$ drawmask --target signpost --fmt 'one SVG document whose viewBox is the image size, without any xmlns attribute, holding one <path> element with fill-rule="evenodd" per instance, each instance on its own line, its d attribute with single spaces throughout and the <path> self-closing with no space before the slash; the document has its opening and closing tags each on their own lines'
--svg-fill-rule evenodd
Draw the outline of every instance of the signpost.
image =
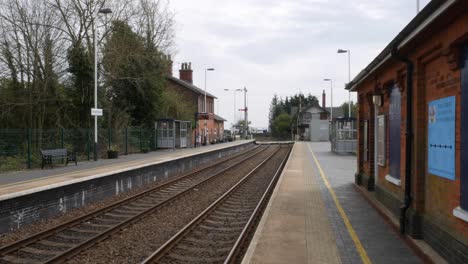
<svg viewBox="0 0 468 264">
<path fill-rule="evenodd" d="M 431 101 L 430 100 L 428 108 L 428 172 L 431 174 L 452 180 L 455 180 L 455 132 L 456 102 L 455 96 L 451 96 L 440 99 Z"/>
<path fill-rule="evenodd" d="M 102 116 L 103 114 L 103 110 L 98 108 L 91 108 L 91 115 L 94 116 Z"/>
</svg>

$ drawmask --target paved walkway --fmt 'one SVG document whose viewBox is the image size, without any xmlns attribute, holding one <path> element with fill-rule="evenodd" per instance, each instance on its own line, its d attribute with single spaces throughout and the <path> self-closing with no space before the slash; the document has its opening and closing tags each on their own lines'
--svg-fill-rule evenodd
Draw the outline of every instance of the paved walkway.
<svg viewBox="0 0 468 264">
<path fill-rule="evenodd" d="M 289 161 L 276 188 L 266 212 L 260 223 L 243 263 L 402 263 L 423 263 L 405 243 L 355 189 L 353 185 L 356 166 L 356 157 L 331 154 L 329 143 L 309 143 L 301 142 L 296 144 Z"/>
<path fill-rule="evenodd" d="M 169 150 L 161 150 L 143 154 L 133 154 L 125 156 L 121 156 L 117 159 L 101 159 L 96 162 L 92 161 L 79 162 L 77 166 L 70 164 L 67 166 L 58 166 L 52 169 L 38 169 L 15 172 L 0 173 L 0 200 L 6 195 L 39 187 L 65 183 L 69 181 L 81 179 L 92 176 L 104 175 L 112 172 L 116 172 L 131 168 L 141 167 L 149 165 L 163 162 L 177 158 L 185 157 L 229 147 L 237 145 L 245 144 L 253 140 L 237 140 L 239 141 L 212 145 L 196 148 Z"/>
</svg>

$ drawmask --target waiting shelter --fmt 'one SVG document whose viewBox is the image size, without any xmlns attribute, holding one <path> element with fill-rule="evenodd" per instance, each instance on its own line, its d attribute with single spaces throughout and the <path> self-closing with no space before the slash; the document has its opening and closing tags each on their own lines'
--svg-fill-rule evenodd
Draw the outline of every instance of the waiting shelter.
<svg viewBox="0 0 468 264">
<path fill-rule="evenodd" d="M 337 153 L 357 153 L 357 139 L 356 118 L 350 117 L 341 117 L 339 118 L 335 118 L 332 120 L 330 133 L 331 145 L 331 151 Z"/>
<path fill-rule="evenodd" d="M 191 137 L 192 134 L 191 121 L 185 121 L 172 119 L 168 118 L 159 119 L 155 122 L 156 138 L 156 144 L 157 148 L 186 148 L 192 146 Z"/>
</svg>

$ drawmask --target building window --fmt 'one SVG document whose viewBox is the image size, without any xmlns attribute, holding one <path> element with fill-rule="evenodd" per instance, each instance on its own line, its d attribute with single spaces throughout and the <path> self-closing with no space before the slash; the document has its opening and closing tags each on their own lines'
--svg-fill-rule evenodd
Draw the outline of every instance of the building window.
<svg viewBox="0 0 468 264">
<path fill-rule="evenodd" d="M 385 145 L 386 140 L 386 136 L 385 129 L 386 131 L 385 120 L 385 115 L 381 115 L 377 117 L 377 164 L 380 166 L 385 166 L 386 162 L 386 158 L 385 154 L 386 150 L 386 143 Z"/>
<path fill-rule="evenodd" d="M 396 179 L 400 179 L 400 171 L 401 149 L 401 94 L 398 86 L 394 85 L 392 88 L 390 96 L 389 115 L 388 114 L 389 124 L 389 176 Z"/>
</svg>

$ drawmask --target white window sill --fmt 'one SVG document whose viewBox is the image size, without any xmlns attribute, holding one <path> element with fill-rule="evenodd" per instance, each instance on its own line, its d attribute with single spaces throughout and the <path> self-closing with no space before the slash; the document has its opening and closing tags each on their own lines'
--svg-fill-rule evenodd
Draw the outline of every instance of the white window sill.
<svg viewBox="0 0 468 264">
<path fill-rule="evenodd" d="M 392 175 L 387 175 L 386 174 L 385 179 L 388 181 L 393 184 L 397 186 L 401 186 L 401 180 L 391 176 Z"/>
<path fill-rule="evenodd" d="M 456 207 L 458 208 L 453 209 L 453 215 L 458 218 L 464 220 L 466 222 L 468 222 L 468 212 L 464 210 L 460 207 Z"/>
</svg>

